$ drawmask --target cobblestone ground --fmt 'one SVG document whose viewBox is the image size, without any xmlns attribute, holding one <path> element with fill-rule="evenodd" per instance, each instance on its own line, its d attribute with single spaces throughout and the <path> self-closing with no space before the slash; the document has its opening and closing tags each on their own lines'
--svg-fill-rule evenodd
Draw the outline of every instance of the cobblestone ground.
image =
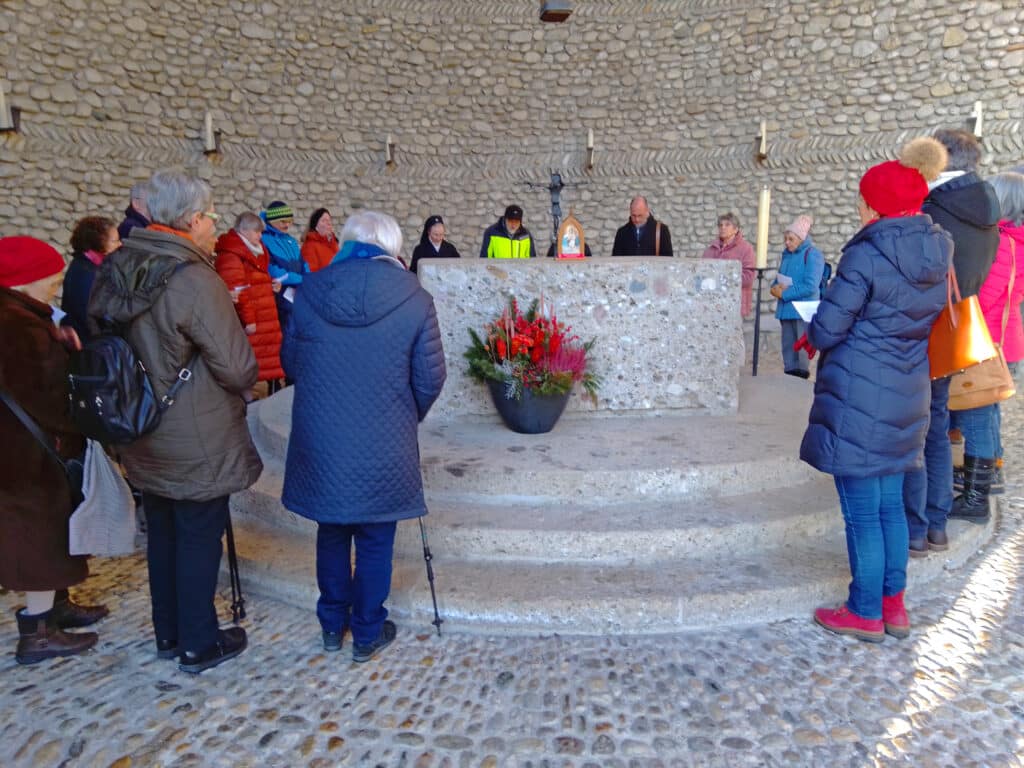
<svg viewBox="0 0 1024 768">
<path fill-rule="evenodd" d="M 424 628 L 400 627 L 398 642 L 369 665 L 352 664 L 348 637 L 342 654 L 323 653 L 313 612 L 256 599 L 250 601 L 250 649 L 238 659 L 196 677 L 180 673 L 173 662 L 156 660 L 149 629 L 144 561 L 139 557 L 94 562 L 94 575 L 78 592 L 79 598 L 107 601 L 113 614 L 101 624 L 98 648 L 82 657 L 22 668 L 13 661 L 16 628 L 9 618 L 0 622 L 2 705 L 0 765 L 7 766 L 531 766 L 1024 766 L 1024 472 L 1020 469 L 1024 408 L 1019 401 L 1008 404 L 1004 424 L 1009 482 L 996 537 L 969 564 L 908 598 L 915 630 L 908 640 L 872 645 L 826 634 L 807 620 L 657 637 L 519 638 L 447 634 L 439 639 Z M 5 613 L 17 603 L 14 594 L 0 596 Z"/>
</svg>

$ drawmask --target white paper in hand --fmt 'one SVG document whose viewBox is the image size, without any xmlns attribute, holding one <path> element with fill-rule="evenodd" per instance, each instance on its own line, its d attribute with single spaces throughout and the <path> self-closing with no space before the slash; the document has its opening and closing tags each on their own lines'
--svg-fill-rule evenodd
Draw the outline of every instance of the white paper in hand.
<svg viewBox="0 0 1024 768">
<path fill-rule="evenodd" d="M 813 301 L 795 301 L 791 302 L 803 321 L 809 324 L 820 303 L 817 299 Z"/>
<path fill-rule="evenodd" d="M 791 277 L 782 273 L 778 273 L 776 277 L 776 283 L 781 286 L 785 289 L 790 287 L 794 283 Z"/>
</svg>

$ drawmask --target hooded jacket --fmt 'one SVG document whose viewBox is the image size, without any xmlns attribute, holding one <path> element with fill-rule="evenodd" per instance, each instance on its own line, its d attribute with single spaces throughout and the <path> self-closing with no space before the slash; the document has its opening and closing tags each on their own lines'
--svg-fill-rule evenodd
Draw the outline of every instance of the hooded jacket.
<svg viewBox="0 0 1024 768">
<path fill-rule="evenodd" d="M 784 289 L 776 307 L 776 318 L 782 320 L 793 320 L 800 319 L 800 315 L 792 304 L 793 301 L 811 301 L 819 299 L 820 284 L 824 269 L 824 256 L 814 245 L 811 237 L 807 236 L 794 252 L 783 249 L 777 274 L 789 276 L 792 280 L 792 284 Z M 771 285 L 778 284 L 777 278 Z"/>
<path fill-rule="evenodd" d="M 1001 343 L 1007 362 L 1017 362 L 1024 359 L 1024 328 L 1022 324 L 1020 306 L 1024 298 L 1024 225 L 1014 225 L 1011 221 L 1005 220 L 999 223 L 1000 241 L 996 257 L 985 281 L 977 294 L 993 341 Z M 1009 313 L 1005 337 L 1002 336 L 1003 313 L 1007 303 L 1007 293 L 1013 263 L 1016 268 L 1012 293 L 1009 299 Z"/>
<path fill-rule="evenodd" d="M 487 228 L 484 233 L 480 253 L 480 258 L 535 258 L 537 254 L 535 245 L 529 231 L 525 226 L 521 226 L 514 234 L 510 234 L 507 228 L 504 217 L 498 219 L 496 223 Z"/>
<path fill-rule="evenodd" d="M 922 212 L 931 216 L 933 220 L 951 235 L 954 245 L 953 261 L 961 296 L 965 298 L 977 294 L 991 267 L 999 244 L 998 222 L 1000 214 L 1000 204 L 993 188 L 973 172 L 968 172 L 932 189 L 922 205 Z"/>
<path fill-rule="evenodd" d="M 314 521 L 341 524 L 390 522 L 426 514 L 419 459 L 418 426 L 441 391 L 446 375 L 443 349 L 432 297 L 419 284 L 416 277 L 386 257 L 373 259 L 345 259 L 307 277 L 297 299 L 283 354 L 286 373 L 294 380 L 291 436 L 288 447 L 282 502 L 290 510 Z"/>
<path fill-rule="evenodd" d="M 90 324 L 94 333 L 109 322 L 127 328 L 125 337 L 145 367 L 158 398 L 167 392 L 181 368 L 198 354 L 191 376 L 154 431 L 121 449 L 121 457 L 131 483 L 141 490 L 175 500 L 207 501 L 246 488 L 257 479 L 263 467 L 248 431 L 242 394 L 257 382 L 258 365 L 226 289 L 204 252 L 185 237 L 156 230 L 136 228 L 119 250 L 107 257 L 99 269 L 89 303 Z"/>
<path fill-rule="evenodd" d="M 268 272 L 269 256 L 261 244 L 262 254 L 257 257 L 234 229 L 218 238 L 215 249 L 216 257 L 215 268 L 229 290 L 241 288 L 235 308 L 243 328 L 255 323 L 256 331 L 246 336 L 254 351 L 259 368 L 259 380 L 263 382 L 284 377 L 280 359 L 282 337 L 271 279 Z"/>
<path fill-rule="evenodd" d="M 952 254 L 952 239 L 925 215 L 882 219 L 864 227 L 846 244 L 835 277 L 806 331 L 810 343 L 821 351 L 809 421 L 800 449 L 800 458 L 825 473 L 838 476 L 869 477 L 898 473 L 920 467 L 929 418 L 931 393 L 927 351 L 930 329 L 946 301 L 945 277 Z"/>
</svg>

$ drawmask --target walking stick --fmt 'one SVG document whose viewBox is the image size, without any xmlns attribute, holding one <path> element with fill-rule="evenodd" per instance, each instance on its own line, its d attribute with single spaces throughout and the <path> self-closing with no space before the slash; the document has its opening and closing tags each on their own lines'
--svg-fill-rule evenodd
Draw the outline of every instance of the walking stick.
<svg viewBox="0 0 1024 768">
<path fill-rule="evenodd" d="M 245 600 L 242 594 L 238 564 L 237 553 L 231 520 L 229 512 L 226 522 L 226 533 L 229 569 L 229 578 L 231 586 L 232 596 L 231 610 L 234 624 L 239 624 L 240 620 L 246 618 L 245 605 Z"/>
<path fill-rule="evenodd" d="M 421 516 L 418 519 L 423 547 L 427 576 L 430 588 L 433 605 L 434 615 L 434 619 L 432 623 L 436 628 L 439 637 L 441 634 L 441 625 L 443 621 L 439 614 L 435 586 L 435 578 L 432 565 L 432 555 L 429 548 L 426 529 Z"/>
</svg>

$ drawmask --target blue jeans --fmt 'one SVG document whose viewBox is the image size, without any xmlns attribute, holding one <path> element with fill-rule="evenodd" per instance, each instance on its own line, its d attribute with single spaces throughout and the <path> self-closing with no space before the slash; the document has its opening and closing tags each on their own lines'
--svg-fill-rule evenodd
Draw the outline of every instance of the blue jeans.
<svg viewBox="0 0 1024 768">
<path fill-rule="evenodd" d="M 910 539 L 919 542 L 925 540 L 928 530 L 944 532 L 953 501 L 952 482 L 952 452 L 949 440 L 949 417 L 948 404 L 950 380 L 946 378 L 931 382 L 930 421 L 924 448 L 924 465 L 921 469 L 911 470 L 905 473 L 903 493 Z"/>
<path fill-rule="evenodd" d="M 848 554 L 852 578 L 847 606 L 851 612 L 865 619 L 882 619 L 882 597 L 894 595 L 905 589 L 908 557 L 908 530 L 903 507 L 903 472 L 879 477 L 859 478 L 838 476 L 834 478 L 844 518 Z"/>
<path fill-rule="evenodd" d="M 976 408 L 950 412 L 950 421 L 951 427 L 960 429 L 964 439 L 964 449 L 965 455 L 988 459 L 997 457 L 999 448 L 998 430 L 999 426 L 999 410 L 997 404 Z"/>
<path fill-rule="evenodd" d="M 224 533 L 229 512 L 228 495 L 201 502 L 170 499 L 143 491 L 143 503 L 147 524 L 147 556 L 154 630 L 158 640 L 177 640 L 180 651 L 201 653 L 212 647 L 218 640 L 218 622 L 214 601 L 222 552 L 221 538 Z"/>
<path fill-rule="evenodd" d="M 350 627 L 354 644 L 368 645 L 377 639 L 388 613 L 383 605 L 389 595 L 391 583 L 393 547 L 396 530 L 396 522 L 369 524 L 341 524 L 319 523 L 317 534 L 317 577 L 320 594 L 317 606 L 317 615 L 324 631 L 342 633 L 346 626 Z M 355 565 L 353 570 L 351 554 L 353 540 L 355 544 Z"/>
<path fill-rule="evenodd" d="M 781 329 L 782 358 L 785 372 L 798 371 L 809 372 L 809 363 L 806 352 L 802 350 L 797 352 L 793 350 L 793 345 L 806 331 L 806 324 L 799 318 L 794 320 L 780 320 Z"/>
</svg>

